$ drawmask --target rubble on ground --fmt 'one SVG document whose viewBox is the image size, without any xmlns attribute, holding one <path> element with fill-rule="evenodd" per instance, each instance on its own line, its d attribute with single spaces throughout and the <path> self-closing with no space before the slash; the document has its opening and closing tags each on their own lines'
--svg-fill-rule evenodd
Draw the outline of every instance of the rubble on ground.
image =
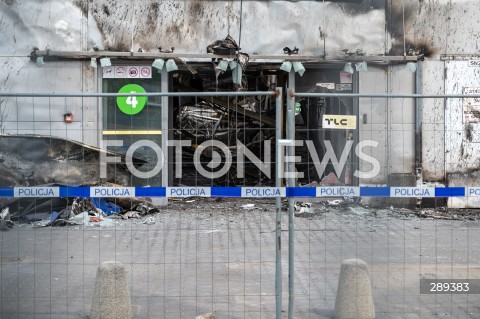
<svg viewBox="0 0 480 319">
<path fill-rule="evenodd" d="M 350 198 L 347 197 L 339 199 L 316 199 L 313 203 L 309 202 L 295 201 L 294 206 L 294 213 L 295 217 L 304 218 L 316 218 L 330 214 L 338 214 L 382 218 L 387 217 L 431 219 L 450 220 L 476 221 L 480 220 L 480 210 L 476 209 L 449 209 L 445 207 L 409 209 L 405 208 L 386 207 L 382 209 L 369 207 L 360 203 L 356 203 Z M 282 206 L 282 210 L 286 211 L 288 206 L 286 199 Z"/>
<path fill-rule="evenodd" d="M 22 205 L 16 207 L 26 207 L 26 210 L 12 210 L 8 207 L 3 208 L 0 214 L 0 230 L 7 231 L 16 224 L 34 227 L 63 226 L 88 227 L 112 227 L 131 223 L 139 225 L 151 225 L 157 222 L 155 215 L 161 211 L 153 205 L 150 198 L 75 198 L 64 198 L 59 202 L 58 198 L 40 199 L 31 199 L 19 198 L 18 201 L 23 201 Z M 409 219 L 428 219 L 474 221 L 480 220 L 480 210 L 472 209 L 448 209 L 444 207 L 412 209 L 388 207 L 379 209 L 357 203 L 347 198 L 311 198 L 306 201 L 294 200 L 294 217 L 299 218 L 318 219 L 342 217 L 350 216 L 353 220 L 358 218 L 371 220 L 388 218 Z M 219 218 L 223 215 L 242 211 L 251 214 L 261 214 L 265 212 L 275 212 L 276 206 L 274 199 L 251 199 L 247 202 L 237 198 L 189 198 L 169 199 L 170 203 L 168 209 L 202 213 L 209 209 L 218 213 Z M 281 210 L 286 214 L 288 207 L 288 200 L 283 198 Z"/>
<path fill-rule="evenodd" d="M 416 210 L 402 209 L 398 210 L 394 209 L 392 210 L 400 214 L 411 217 L 416 217 L 428 219 L 452 220 L 475 221 L 480 221 L 480 210 L 476 209 L 449 209 L 445 207 L 441 207 L 437 208 L 424 208 Z"/>
<path fill-rule="evenodd" d="M 91 198 L 69 197 L 67 198 L 16 198 L 4 209 L 0 215 L 0 230 L 7 230 L 13 226 L 13 223 L 28 224 L 34 227 L 61 226 L 77 226 L 81 225 L 103 227 L 111 227 L 115 225 L 114 219 L 143 219 L 140 223 L 150 224 L 154 223 L 154 220 L 146 220 L 146 216 L 159 212 L 159 209 L 153 204 L 151 199 L 138 197 L 134 198 Z M 96 183 L 82 186 L 93 186 L 116 187 L 122 186 L 112 183 Z"/>
</svg>

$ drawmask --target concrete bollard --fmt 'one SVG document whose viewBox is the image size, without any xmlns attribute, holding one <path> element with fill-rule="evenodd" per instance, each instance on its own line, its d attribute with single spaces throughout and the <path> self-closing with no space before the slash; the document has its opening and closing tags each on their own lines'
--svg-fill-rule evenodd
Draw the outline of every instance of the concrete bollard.
<svg viewBox="0 0 480 319">
<path fill-rule="evenodd" d="M 90 319 L 132 319 L 132 312 L 131 301 L 128 288 L 126 272 L 125 267 L 122 263 L 113 261 L 109 261 L 101 263 L 97 270 L 95 286 L 92 303 Z"/>
<path fill-rule="evenodd" d="M 375 319 L 375 313 L 371 287 L 368 271 L 368 266 L 363 260 L 357 259 L 349 259 L 342 262 L 338 288 L 336 298 L 333 319 Z"/>
</svg>

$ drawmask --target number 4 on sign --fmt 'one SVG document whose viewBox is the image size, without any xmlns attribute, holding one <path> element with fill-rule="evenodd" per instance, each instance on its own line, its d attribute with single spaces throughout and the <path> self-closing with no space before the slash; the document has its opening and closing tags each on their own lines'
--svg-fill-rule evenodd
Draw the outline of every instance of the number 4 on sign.
<svg viewBox="0 0 480 319">
<path fill-rule="evenodd" d="M 136 108 L 137 104 L 139 103 L 136 96 L 128 96 L 126 100 L 126 103 L 132 107 L 132 108 Z M 136 93 L 135 91 L 131 91 L 130 93 Z"/>
<path fill-rule="evenodd" d="M 128 115 L 133 115 L 137 114 L 141 112 L 148 100 L 146 96 L 138 96 L 138 94 L 146 93 L 145 89 L 139 85 L 135 84 L 127 84 L 121 88 L 117 93 L 126 94 L 126 96 L 117 96 L 117 105 L 120 111 Z"/>
</svg>

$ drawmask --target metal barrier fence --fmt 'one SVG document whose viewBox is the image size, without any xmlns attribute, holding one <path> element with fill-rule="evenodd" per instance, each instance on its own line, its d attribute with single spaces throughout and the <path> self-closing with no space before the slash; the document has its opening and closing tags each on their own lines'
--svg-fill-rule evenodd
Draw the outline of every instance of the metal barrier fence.
<svg viewBox="0 0 480 319">
<path fill-rule="evenodd" d="M 0 127 L 2 132 L 31 134 L 24 142 L 16 135 L 2 135 L 2 165 L 17 168 L 12 171 L 2 168 L 0 204 L 13 210 L 29 210 L 35 217 L 62 206 L 73 206 L 72 198 L 113 199 L 111 203 L 121 206 L 120 199 L 126 200 L 131 209 L 137 197 L 172 198 L 171 206 L 152 216 L 144 215 L 136 223 L 120 220 L 96 229 L 94 220 L 69 228 L 43 228 L 44 224 L 34 220 L 35 230 L 17 225 L 9 233 L 2 233 L 2 314 L 14 317 L 39 312 L 43 308 L 71 317 L 88 312 L 95 267 L 101 262 L 112 258 L 128 265 L 132 299 L 137 317 L 183 318 L 213 311 L 220 317 L 282 317 L 288 294 L 288 318 L 327 316 L 334 304 L 337 269 L 344 258 L 363 257 L 372 267 L 373 286 L 382 291 L 374 294 L 380 301 L 376 312 L 384 315 L 407 314 L 412 303 L 429 315 L 438 310 L 436 301 L 427 300 L 428 309 L 422 309 L 422 301 L 411 303 L 407 295 L 417 288 L 405 263 L 414 256 L 405 249 L 419 243 L 414 253 L 436 248 L 437 253 L 444 248 L 424 238 L 411 233 L 407 228 L 425 227 L 427 237 L 438 231 L 427 221 L 406 221 L 381 210 L 391 205 L 417 205 L 418 199 L 452 199 L 477 202 L 480 188 L 473 184 L 447 184 L 441 177 L 433 181 L 418 179 L 423 160 L 416 152 L 428 145 L 419 134 L 436 136 L 437 129 L 422 128 L 418 100 L 423 98 L 449 100 L 480 97 L 475 95 L 419 95 L 296 93 L 287 88 L 285 102 L 282 88 L 275 92 L 203 92 L 124 94 L 1 94 L 6 100 Z M 475 142 L 474 121 L 466 127 L 448 129 L 454 119 L 445 119 L 441 139 L 446 145 L 439 152 L 437 140 L 432 143 L 433 153 L 445 155 L 442 164 L 436 164 L 431 176 L 446 175 L 456 160 L 445 151 L 455 143 L 451 136 L 460 133 Z M 146 118 L 138 123 L 105 107 L 97 113 L 98 98 L 109 104 L 108 98 L 147 96 L 153 101 L 145 106 Z M 370 157 L 377 158 L 380 168 L 379 175 L 361 179 L 354 172 L 369 172 L 375 161 L 362 159 L 357 147 L 364 138 L 383 141 L 384 148 L 375 154 L 372 144 L 366 145 Z M 140 144 L 130 154 L 131 166 L 126 165 L 128 149 L 141 140 L 151 140 L 162 148 L 166 169 L 146 178 L 133 176 L 132 168 L 144 173 L 155 170 L 156 165 L 147 163 L 160 157 L 153 144 Z M 371 119 L 379 107 L 377 99 L 401 99 L 400 105 L 411 110 L 396 114 L 390 105 L 390 113 Z M 420 276 L 435 269 L 436 274 L 457 273 L 453 266 L 448 269 L 436 259 L 433 264 L 427 256 L 426 271 L 422 271 L 422 258 L 418 262 Z M 476 262 L 475 249 L 469 242 L 474 234 L 466 232 L 467 269 Z M 94 184 L 92 178 L 101 174 L 101 153 L 107 162 L 104 180 L 120 185 Z M 228 159 L 228 151 L 232 154 L 231 167 L 218 177 L 210 174 Z M 89 146 L 47 136 L 57 136 L 99 146 L 110 145 L 108 152 Z M 288 259 L 281 255 L 282 233 L 288 230 Z M 17 107 L 14 119 L 4 112 L 6 103 L 12 103 Z M 402 288 L 395 287 L 394 271 L 403 272 Z M 368 198 L 383 200 L 375 208 L 375 201 L 367 202 L 368 210 L 357 203 Z M 399 127 L 373 128 L 388 125 L 399 114 Z M 239 198 L 243 200 L 214 202 L 207 198 Z M 399 312 L 391 307 L 400 295 L 402 308 Z M 72 199 L 59 203 L 45 202 L 42 198 Z M 387 267 L 384 258 L 376 258 L 377 249 L 386 251 Z M 443 229 L 451 234 L 458 225 L 452 222 Z M 63 246 L 60 238 L 65 235 L 72 248 Z M 288 224 L 283 224 L 282 210 L 288 211 Z M 103 202 L 96 201 L 96 208 L 111 209 Z M 450 300 L 450 309 L 450 314 L 460 311 Z M 390 250 L 399 248 L 397 241 L 403 244 L 403 254 Z M 472 301 L 460 299 L 460 307 L 468 306 Z M 461 273 L 463 277 L 478 274 L 473 270 Z M 54 181 L 62 185 L 32 186 Z M 375 228 L 369 224 L 382 213 Z M 57 214 L 48 214 L 49 226 Z M 383 229 L 380 235 L 374 236 L 376 227 Z M 434 210 L 445 205 L 434 201 Z M 449 262 L 454 263 L 452 243 Z M 365 180 L 378 186 L 362 186 Z M 55 302 L 65 294 L 65 303 Z M 123 145 L 113 143 L 120 136 Z M 287 198 L 286 207 L 282 207 L 282 198 Z M 242 164 L 238 155 L 248 159 Z M 432 128 L 440 121 L 432 119 Z M 24 271 L 28 279 L 19 278 Z M 341 217 L 346 212 L 355 216 Z M 327 123 L 324 115 L 332 116 Z M 282 271 L 288 262 L 288 272 Z M 410 156 L 399 156 L 414 151 Z"/>
</svg>

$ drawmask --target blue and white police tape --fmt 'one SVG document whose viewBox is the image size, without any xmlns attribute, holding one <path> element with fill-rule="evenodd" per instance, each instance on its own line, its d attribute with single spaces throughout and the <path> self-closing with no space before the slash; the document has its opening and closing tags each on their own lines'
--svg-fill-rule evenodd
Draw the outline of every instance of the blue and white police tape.
<svg viewBox="0 0 480 319">
<path fill-rule="evenodd" d="M 29 197 L 33 198 L 46 197 L 78 197 L 95 198 L 108 197 L 112 198 L 119 197 L 167 197 L 171 198 L 188 197 L 222 197 L 247 198 L 305 197 L 392 197 L 401 198 L 412 197 L 416 198 L 421 197 L 441 198 L 452 197 L 480 197 L 480 187 L 385 187 L 363 186 L 359 187 L 343 186 L 299 187 L 177 187 L 70 187 L 66 186 L 52 187 L 40 187 L 6 187 L 0 188 L 0 197 Z"/>
</svg>

